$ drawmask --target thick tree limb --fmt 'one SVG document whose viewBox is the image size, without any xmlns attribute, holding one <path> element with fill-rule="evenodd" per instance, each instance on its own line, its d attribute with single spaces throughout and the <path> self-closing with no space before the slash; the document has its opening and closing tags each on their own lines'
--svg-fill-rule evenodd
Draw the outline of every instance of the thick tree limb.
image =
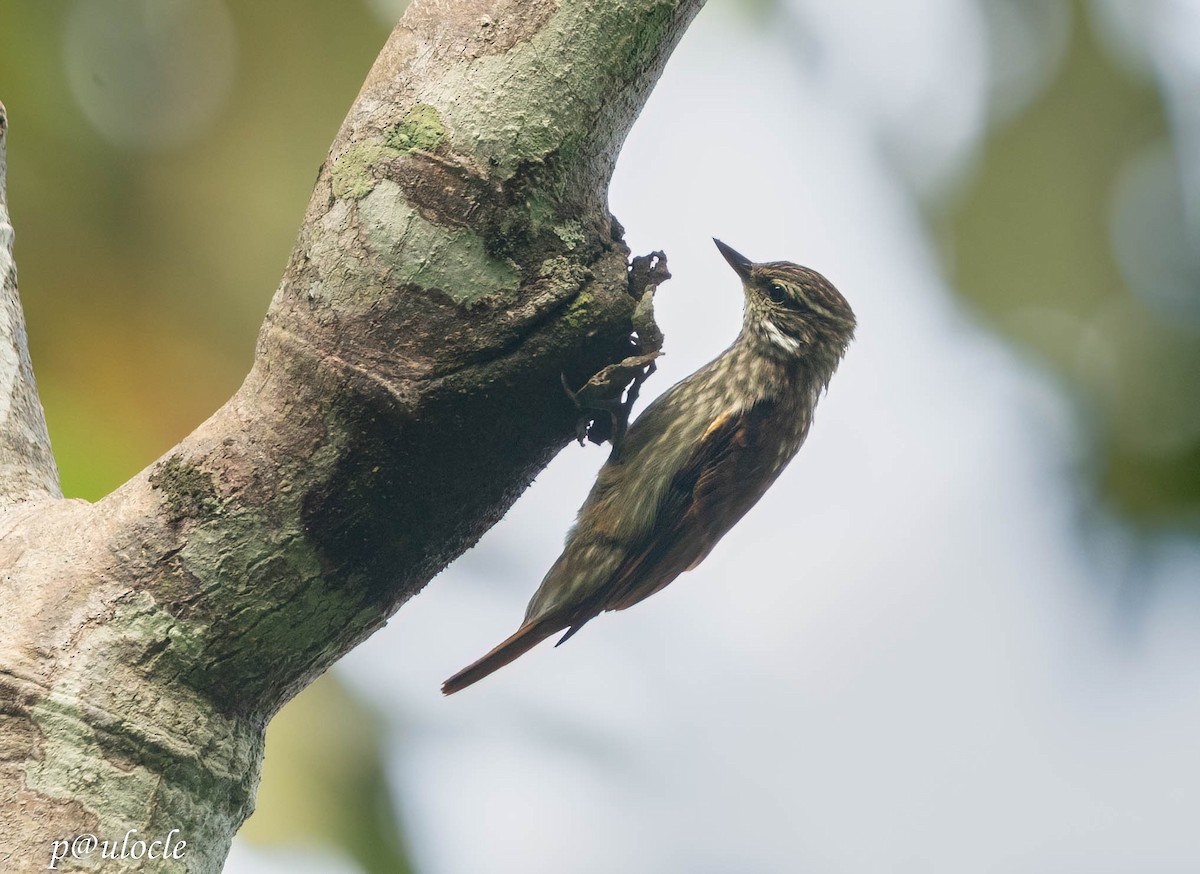
<svg viewBox="0 0 1200 874">
<path fill-rule="evenodd" d="M 18 296 L 16 267 L 13 257 L 14 231 L 8 215 L 6 192 L 6 151 L 7 117 L 5 107 L 0 103 L 0 507 L 41 498 L 61 497 L 57 470 L 51 450 L 44 415 L 38 395 L 28 350 L 23 313 Z"/>
<path fill-rule="evenodd" d="M 0 815 L 0 869 L 42 868 L 53 839 L 87 831 L 102 838 L 183 830 L 187 860 L 128 865 L 124 870 L 219 871 L 235 829 L 251 811 L 266 722 L 282 703 L 368 634 L 494 523 L 573 432 L 576 411 L 559 386 L 561 372 L 574 384 L 629 354 L 633 299 L 627 291 L 627 250 L 606 207 L 606 189 L 620 144 L 700 0 L 430 0 L 414 3 L 391 36 L 329 151 L 293 253 L 262 330 L 253 368 L 237 395 L 166 456 L 96 505 L 75 501 L 25 502 L 0 518 Z"/>
</svg>

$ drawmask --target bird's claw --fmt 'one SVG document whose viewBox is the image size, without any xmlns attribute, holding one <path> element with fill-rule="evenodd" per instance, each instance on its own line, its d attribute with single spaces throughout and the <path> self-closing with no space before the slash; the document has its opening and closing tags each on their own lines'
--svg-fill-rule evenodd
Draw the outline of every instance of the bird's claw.
<svg viewBox="0 0 1200 874">
<path fill-rule="evenodd" d="M 662 355 L 663 335 L 654 320 L 653 299 L 658 283 L 670 277 L 663 252 L 654 252 L 649 255 L 634 258 L 630 269 L 629 293 L 638 300 L 631 318 L 633 335 L 630 339 L 631 354 L 615 364 L 610 364 L 591 377 L 578 391 L 573 391 L 565 375 L 561 375 L 564 390 L 580 414 L 576 426 L 576 437 L 582 446 L 586 439 L 598 445 L 610 440 L 615 455 L 629 426 L 630 415 L 643 383 L 656 369 L 655 360 Z"/>
<path fill-rule="evenodd" d="M 581 413 L 576 428 L 576 436 L 581 445 L 587 439 L 598 445 L 611 440 L 615 450 L 628 427 L 630 414 L 642 384 L 656 369 L 655 360 L 662 355 L 661 350 L 640 355 L 630 356 L 615 364 L 609 365 L 596 374 L 576 392 L 572 390 L 564 374 L 562 380 L 564 391 Z"/>
</svg>

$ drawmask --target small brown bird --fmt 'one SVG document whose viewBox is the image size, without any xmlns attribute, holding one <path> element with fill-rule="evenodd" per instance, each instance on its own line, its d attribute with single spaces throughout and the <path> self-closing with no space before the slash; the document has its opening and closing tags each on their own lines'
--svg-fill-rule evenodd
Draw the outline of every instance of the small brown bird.
<svg viewBox="0 0 1200 874">
<path fill-rule="evenodd" d="M 743 329 L 732 345 L 717 358 L 667 391 L 639 416 L 598 475 L 559 556 L 531 600 L 522 627 L 492 651 L 443 683 L 443 692 L 450 695 L 499 669 L 547 638 L 566 628 L 561 644 L 602 611 L 622 610 L 647 598 L 702 561 L 720 539 L 763 495 L 805 441 L 820 392 L 826 388 L 854 333 L 856 318 L 843 296 L 819 273 L 789 262 L 753 263 L 717 239 L 713 241 L 742 281 L 745 300 Z"/>
</svg>

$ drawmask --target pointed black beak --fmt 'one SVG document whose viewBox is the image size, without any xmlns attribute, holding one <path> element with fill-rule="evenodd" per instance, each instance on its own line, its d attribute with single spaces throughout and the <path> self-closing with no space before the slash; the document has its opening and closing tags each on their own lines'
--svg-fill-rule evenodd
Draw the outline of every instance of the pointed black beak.
<svg viewBox="0 0 1200 874">
<path fill-rule="evenodd" d="M 749 279 L 751 269 L 753 265 L 750 260 L 716 238 L 712 238 L 719 250 L 726 260 L 734 270 L 744 281 Z"/>
</svg>

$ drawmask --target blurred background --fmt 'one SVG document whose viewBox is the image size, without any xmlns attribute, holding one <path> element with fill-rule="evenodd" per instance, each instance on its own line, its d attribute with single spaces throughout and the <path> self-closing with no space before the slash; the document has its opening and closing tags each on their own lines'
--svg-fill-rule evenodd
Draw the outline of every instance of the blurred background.
<svg viewBox="0 0 1200 874">
<path fill-rule="evenodd" d="M 715 234 L 757 260 L 794 259 L 828 274 L 859 312 L 860 334 L 821 405 L 810 442 L 777 485 L 701 567 L 634 611 L 600 618 L 564 648 L 539 650 L 469 692 L 443 700 L 438 683 L 512 632 L 606 453 L 569 446 L 501 523 L 370 640 L 286 708 L 271 727 L 259 807 L 238 838 L 227 872 L 419 872 L 423 874 L 891 872 L 1194 872 L 1200 869 L 1200 75 L 1200 0 L 842 0 L 710 0 L 680 46 L 625 147 L 610 197 L 635 252 L 665 248 L 675 277 L 658 295 L 668 354 L 643 394 L 648 399 L 725 348 L 739 325 L 738 284 L 708 240 Z M 327 146 L 403 4 L 306 0 L 0 0 L 0 96 L 9 108 L 9 200 L 34 363 L 67 494 L 97 499 L 166 451 L 237 389 Z"/>
</svg>

